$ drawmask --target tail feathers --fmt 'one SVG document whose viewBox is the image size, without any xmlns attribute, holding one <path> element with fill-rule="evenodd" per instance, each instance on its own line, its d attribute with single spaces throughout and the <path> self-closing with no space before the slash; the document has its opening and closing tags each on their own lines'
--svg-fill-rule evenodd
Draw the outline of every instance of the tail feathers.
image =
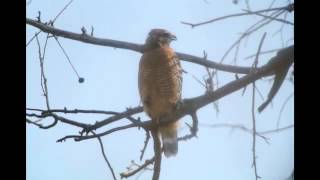
<svg viewBox="0 0 320 180">
<path fill-rule="evenodd" d="M 178 150 L 177 132 L 177 130 L 175 129 L 170 129 L 170 131 L 166 130 L 161 131 L 162 140 L 163 144 L 164 155 L 168 158 L 168 157 L 175 156 L 177 154 Z"/>
</svg>

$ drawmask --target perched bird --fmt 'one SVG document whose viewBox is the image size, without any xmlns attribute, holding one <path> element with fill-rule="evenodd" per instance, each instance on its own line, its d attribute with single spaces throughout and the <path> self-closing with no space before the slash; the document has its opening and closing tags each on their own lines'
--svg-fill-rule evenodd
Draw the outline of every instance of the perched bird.
<svg viewBox="0 0 320 180">
<path fill-rule="evenodd" d="M 144 47 L 145 47 L 144 52 L 140 60 L 138 80 L 139 91 L 144 110 L 156 124 L 159 124 L 159 120 L 164 116 L 177 110 L 177 108 L 181 100 L 182 80 L 182 69 L 180 63 L 180 61 L 174 51 L 170 46 L 170 43 L 174 40 L 176 40 L 176 36 L 168 31 L 163 29 L 152 29 L 148 35 Z M 176 155 L 178 151 L 177 133 L 178 121 L 174 121 L 174 122 L 164 126 L 159 127 L 159 131 L 162 139 L 163 149 L 165 156 L 168 157 Z"/>
</svg>

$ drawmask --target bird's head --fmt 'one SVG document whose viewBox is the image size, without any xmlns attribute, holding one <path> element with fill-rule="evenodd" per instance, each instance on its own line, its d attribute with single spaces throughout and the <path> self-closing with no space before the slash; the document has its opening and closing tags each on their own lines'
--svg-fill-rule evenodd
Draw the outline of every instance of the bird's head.
<svg viewBox="0 0 320 180">
<path fill-rule="evenodd" d="M 146 41 L 146 45 L 148 46 L 157 47 L 161 47 L 166 45 L 170 45 L 170 44 L 173 40 L 177 40 L 176 36 L 168 31 L 163 29 L 152 29 L 149 33 L 147 38 Z"/>
</svg>

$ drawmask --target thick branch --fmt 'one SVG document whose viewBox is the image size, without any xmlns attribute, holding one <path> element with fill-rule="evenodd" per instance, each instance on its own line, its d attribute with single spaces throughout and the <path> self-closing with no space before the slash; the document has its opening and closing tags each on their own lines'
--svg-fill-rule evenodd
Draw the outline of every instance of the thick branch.
<svg viewBox="0 0 320 180">
<path fill-rule="evenodd" d="M 161 147 L 161 143 L 158 131 L 158 129 L 156 129 L 152 131 L 151 132 L 153 138 L 154 144 L 154 150 L 155 156 L 154 167 L 152 180 L 159 180 L 161 167 L 161 160 L 162 154 Z"/>
<path fill-rule="evenodd" d="M 39 29 L 45 32 L 58 36 L 66 38 L 91 44 L 118 48 L 130 50 L 142 53 L 143 51 L 143 45 L 122 41 L 107 39 L 93 37 L 86 34 L 80 34 L 72 32 L 59 29 L 37 21 L 32 19 L 26 18 L 26 23 Z M 250 67 L 246 67 L 227 65 L 216 63 L 212 61 L 204 59 L 201 57 L 197 57 L 195 56 L 177 52 L 176 54 L 178 55 L 180 59 L 207 67 L 212 68 L 223 71 L 241 74 L 248 74 L 250 71 Z"/>
<path fill-rule="evenodd" d="M 174 113 L 163 117 L 160 121 L 160 125 L 165 125 L 171 122 L 176 119 L 180 119 L 185 116 L 209 104 L 240 89 L 261 78 L 265 76 L 271 75 L 275 73 L 275 69 L 282 64 L 293 64 L 293 59 L 281 56 L 284 54 L 279 52 L 277 56 L 273 57 L 268 63 L 260 68 L 255 72 L 254 71 L 250 74 L 244 76 L 227 84 L 212 92 L 209 92 L 201 96 L 195 97 L 196 98 L 185 99 L 181 107 Z M 97 134 L 97 136 L 102 136 L 109 134 L 113 132 L 129 128 L 138 127 L 142 127 L 150 130 L 154 129 L 153 126 L 152 121 L 145 121 L 143 122 L 135 123 L 120 127 L 115 128 L 107 131 L 103 133 Z M 69 136 L 69 138 L 75 138 L 79 141 L 96 137 L 96 136 Z M 295 47 L 291 46 L 280 51 L 286 51 Z M 107 124 L 101 124 L 95 128 L 101 127 Z"/>
</svg>

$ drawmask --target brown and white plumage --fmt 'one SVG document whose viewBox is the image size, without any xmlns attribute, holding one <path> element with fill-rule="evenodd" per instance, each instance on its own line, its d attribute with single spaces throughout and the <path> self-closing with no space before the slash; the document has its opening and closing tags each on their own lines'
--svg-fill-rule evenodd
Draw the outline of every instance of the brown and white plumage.
<svg viewBox="0 0 320 180">
<path fill-rule="evenodd" d="M 157 121 L 162 117 L 175 111 L 177 107 L 177 103 L 181 100 L 182 78 L 181 73 L 182 71 L 179 60 L 174 51 L 170 46 L 170 41 L 177 39 L 174 35 L 167 31 L 162 29 L 152 29 L 149 34 L 145 44 L 145 50 L 141 58 L 139 66 L 139 91 L 144 110 L 151 118 L 153 121 Z M 176 154 L 178 150 L 177 133 L 177 120 L 175 122 L 159 128 L 159 131 L 162 139 L 164 154 L 168 157 Z"/>
</svg>

